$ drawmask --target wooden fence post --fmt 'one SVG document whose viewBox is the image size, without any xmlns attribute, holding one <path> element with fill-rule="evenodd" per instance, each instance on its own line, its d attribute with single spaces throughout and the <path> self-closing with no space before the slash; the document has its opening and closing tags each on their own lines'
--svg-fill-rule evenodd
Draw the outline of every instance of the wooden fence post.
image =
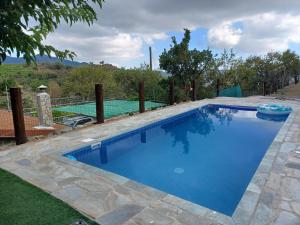
<svg viewBox="0 0 300 225">
<path fill-rule="evenodd" d="M 172 105 L 173 105 L 175 100 L 174 99 L 174 81 L 175 80 L 171 79 L 169 81 L 169 104 Z"/>
<path fill-rule="evenodd" d="M 97 120 L 96 122 L 97 124 L 104 123 L 104 102 L 103 85 L 101 84 L 96 84 L 95 87 L 96 106 L 96 116 Z"/>
<path fill-rule="evenodd" d="M 216 90 L 216 96 L 219 97 L 220 91 L 220 79 L 217 79 Z"/>
<path fill-rule="evenodd" d="M 298 75 L 296 76 L 294 76 L 294 84 L 298 84 L 299 80 Z"/>
<path fill-rule="evenodd" d="M 140 82 L 139 83 L 139 112 L 141 113 L 145 112 L 144 96 L 144 82 L 142 81 Z"/>
<path fill-rule="evenodd" d="M 266 82 L 264 80 L 263 85 L 263 96 L 266 96 Z"/>
<path fill-rule="evenodd" d="M 196 101 L 196 81 L 194 80 L 192 80 L 192 101 Z"/>
<path fill-rule="evenodd" d="M 23 144 L 27 142 L 27 138 L 26 135 L 24 117 L 23 106 L 21 90 L 20 88 L 10 88 L 11 107 L 12 111 L 14 128 L 15 136 L 15 140 L 17 145 Z"/>
</svg>

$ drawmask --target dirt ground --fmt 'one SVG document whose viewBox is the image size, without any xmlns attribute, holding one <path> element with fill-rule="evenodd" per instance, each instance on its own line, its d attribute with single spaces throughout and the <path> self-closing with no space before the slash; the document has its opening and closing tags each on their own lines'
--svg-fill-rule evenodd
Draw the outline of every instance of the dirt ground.
<svg viewBox="0 0 300 225">
<path fill-rule="evenodd" d="M 300 100 L 300 81 L 299 83 L 295 85 L 295 84 L 290 85 L 282 89 L 278 90 L 277 95 L 282 95 L 288 97 L 292 97 L 299 98 Z"/>
</svg>

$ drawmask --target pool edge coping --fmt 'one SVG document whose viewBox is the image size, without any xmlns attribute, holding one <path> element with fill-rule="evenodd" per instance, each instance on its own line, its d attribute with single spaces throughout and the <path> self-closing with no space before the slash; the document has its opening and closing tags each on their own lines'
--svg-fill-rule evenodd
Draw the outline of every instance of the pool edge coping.
<svg viewBox="0 0 300 225">
<path fill-rule="evenodd" d="M 215 222 L 225 224 L 242 224 L 246 220 L 249 224 L 253 217 L 263 190 L 267 182 L 267 177 L 263 184 L 257 184 L 255 180 L 258 179 L 261 175 L 265 176 L 269 175 L 272 169 L 272 166 L 281 146 L 275 143 L 282 143 L 285 136 L 295 116 L 296 110 L 294 109 L 277 133 L 275 137 L 266 152 L 255 172 L 233 214 L 231 217 L 181 198 L 167 193 L 165 197 L 161 199 L 163 202 L 187 211 L 198 216 L 208 218 Z M 157 189 L 137 182 L 122 176 L 84 163 L 77 161 L 73 161 L 63 156 L 65 154 L 75 150 L 73 145 L 72 149 L 67 149 L 55 151 L 55 153 L 47 155 L 50 157 L 61 162 L 86 170 L 87 172 L 96 173 L 99 175 L 109 179 L 120 184 L 124 184 L 127 182 L 132 181 L 143 187 L 149 187 L 158 193 L 163 192 Z M 136 126 L 133 128 L 126 129 L 111 135 L 99 138 L 90 143 L 83 143 L 76 146 L 77 148 L 88 146 L 109 138 L 138 129 L 171 117 L 191 111 L 209 104 L 229 106 L 233 104 L 223 103 L 210 103 L 199 101 L 198 106 L 194 106 L 181 112 L 166 116 L 161 117 Z M 258 104 L 247 103 L 244 107 L 256 107 Z M 254 203 L 249 207 L 249 198 L 251 199 L 255 198 Z M 242 105 L 234 105 L 238 107 Z"/>
</svg>

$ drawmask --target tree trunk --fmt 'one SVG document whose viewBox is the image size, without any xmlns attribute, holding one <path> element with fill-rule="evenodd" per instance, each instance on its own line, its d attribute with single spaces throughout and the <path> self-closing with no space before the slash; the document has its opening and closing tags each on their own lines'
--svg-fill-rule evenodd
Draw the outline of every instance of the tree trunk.
<svg viewBox="0 0 300 225">
<path fill-rule="evenodd" d="M 299 76 L 294 76 L 294 81 L 296 85 L 299 81 L 298 78 L 298 77 Z"/>
</svg>

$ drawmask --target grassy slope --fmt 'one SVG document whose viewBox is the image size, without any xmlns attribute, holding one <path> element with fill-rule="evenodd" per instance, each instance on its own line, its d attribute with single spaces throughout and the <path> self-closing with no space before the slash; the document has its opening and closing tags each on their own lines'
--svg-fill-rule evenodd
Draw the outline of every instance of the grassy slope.
<svg viewBox="0 0 300 225">
<path fill-rule="evenodd" d="M 15 77 L 17 75 L 28 75 L 28 74 L 33 72 L 34 67 L 32 66 L 25 66 L 21 64 L 4 64 L 0 66 L 0 76 L 4 75 L 7 76 L 11 77 L 11 76 Z"/>
<path fill-rule="evenodd" d="M 82 218 L 91 225 L 97 225 L 86 218 L 63 202 L 57 199 L 17 177 L 5 171 L 0 169 L 0 224 L 7 225 L 69 225 L 78 219 Z"/>
<path fill-rule="evenodd" d="M 2 77 L 15 79 L 20 85 L 25 85 L 25 86 L 29 84 L 34 80 L 38 80 L 46 82 L 50 80 L 56 80 L 68 74 L 69 72 L 72 68 L 70 67 L 66 67 L 59 64 L 42 64 L 34 65 L 12 64 L 2 64 L 4 65 L 0 65 L 0 78 Z"/>
<path fill-rule="evenodd" d="M 293 84 L 286 87 L 278 91 L 278 94 L 281 95 L 282 95 L 290 97 L 296 97 L 300 98 L 300 83 L 299 83 L 296 85 Z"/>
</svg>

